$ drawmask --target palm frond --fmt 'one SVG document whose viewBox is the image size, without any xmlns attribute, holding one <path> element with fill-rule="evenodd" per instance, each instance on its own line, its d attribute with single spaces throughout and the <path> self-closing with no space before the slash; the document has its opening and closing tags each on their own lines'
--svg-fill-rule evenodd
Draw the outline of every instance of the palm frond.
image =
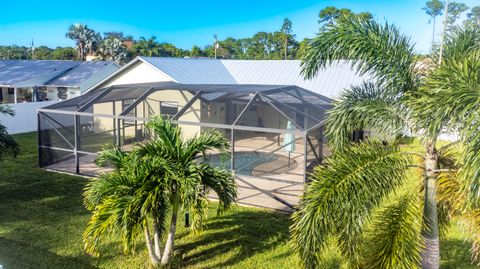
<svg viewBox="0 0 480 269">
<path fill-rule="evenodd" d="M 480 50 L 480 30 L 476 27 L 463 27 L 455 27 L 447 33 L 444 43 L 443 58 L 447 63 L 452 60 L 460 59 L 472 53 L 472 52 Z"/>
<path fill-rule="evenodd" d="M 365 83 L 362 85 L 353 87 L 342 94 L 332 110 L 330 110 L 326 121 L 326 135 L 330 144 L 333 148 L 340 149 L 351 141 L 352 133 L 357 130 L 364 130 L 367 128 L 372 129 L 389 137 L 395 137 L 407 128 L 408 109 L 395 98 L 386 94 L 380 86 L 370 83 Z"/>
<path fill-rule="evenodd" d="M 15 114 L 15 112 L 10 106 L 6 105 L 0 104 L 0 114 L 12 116 L 16 115 Z"/>
<path fill-rule="evenodd" d="M 478 116 L 480 112 L 480 51 L 475 51 L 460 59 L 446 59 L 446 63 L 436 69 L 426 81 L 421 93 L 426 95 L 422 106 L 425 112 L 431 114 L 433 119 L 432 126 L 438 129 L 442 126 L 455 130 L 459 130 L 462 143 L 462 150 L 460 156 L 460 161 L 463 165 L 460 169 L 459 175 L 465 182 L 469 182 L 469 194 L 471 202 L 475 204 L 480 204 L 480 155 L 477 154 L 480 150 L 480 122 Z"/>
<path fill-rule="evenodd" d="M 325 247 L 329 236 L 338 236 L 338 244 L 342 252 L 352 264 L 359 264 L 359 253 L 358 249 L 365 222 L 369 219 L 373 209 L 378 206 L 383 199 L 403 182 L 409 162 L 409 158 L 399 150 L 398 146 L 384 146 L 381 142 L 372 141 L 348 146 L 342 151 L 337 151 L 327 160 L 325 165 L 316 167 L 311 177 L 313 181 L 308 185 L 298 209 L 293 215 L 293 223 L 291 227 L 292 243 L 294 249 L 299 252 L 304 266 L 308 268 L 316 268 L 320 266 L 319 254 Z"/>
<path fill-rule="evenodd" d="M 480 209 L 476 208 L 478 209 L 473 210 L 467 214 L 463 216 L 462 220 L 464 224 L 466 224 L 467 229 L 469 233 L 472 237 L 473 239 L 473 243 L 471 251 L 472 253 L 472 260 L 476 262 L 478 266 L 479 264 L 480 266 Z"/>
<path fill-rule="evenodd" d="M 0 161 L 2 158 L 2 156 L 7 155 L 11 155 L 14 157 L 16 157 L 20 151 L 20 147 L 19 146 L 16 142 L 11 135 L 9 135 L 6 127 L 0 123 Z M 15 114 L 14 110 L 9 106 L 1 104 L 0 105 L 0 114 L 8 115 L 10 116 L 14 116 Z"/>
<path fill-rule="evenodd" d="M 422 222 L 421 198 L 419 193 L 411 192 L 400 196 L 394 202 L 378 211 L 373 218 L 373 221 L 367 233 L 367 237 L 364 244 L 365 248 L 364 253 L 362 256 L 365 268 L 383 268 L 387 269 L 406 268 L 418 268 L 421 260 L 420 254 L 423 247 L 421 232 Z"/>
<path fill-rule="evenodd" d="M 95 164 L 102 167 L 105 166 L 110 163 L 116 168 L 123 168 L 121 167 L 127 166 L 126 165 L 128 161 L 128 157 L 127 153 L 120 148 L 114 147 L 115 148 L 108 147 L 104 147 L 99 153 L 99 154 L 95 161 Z"/>
<path fill-rule="evenodd" d="M 218 213 L 221 213 L 229 208 L 236 200 L 237 196 L 237 192 L 235 180 L 233 175 L 229 171 L 221 169 L 214 167 L 209 164 L 205 164 L 204 172 L 202 178 L 202 182 L 205 187 L 210 189 L 214 191 L 219 199 L 219 209 Z"/>
<path fill-rule="evenodd" d="M 416 61 L 414 55 L 414 50 L 410 40 L 401 34 L 397 28 L 387 23 L 381 24 L 372 20 L 362 20 L 354 17 L 348 18 L 339 23 L 328 25 L 325 30 L 318 34 L 312 41 L 312 45 L 307 52 L 303 60 L 302 69 L 302 73 L 308 78 L 314 77 L 319 70 L 338 60 L 349 60 L 353 68 L 361 74 L 369 74 L 375 76 L 379 83 L 383 85 L 386 90 L 396 93 L 401 93 L 413 89 L 417 82 L 417 80 L 414 70 Z"/>
<path fill-rule="evenodd" d="M 0 160 L 1 160 L 3 156 L 8 154 L 14 156 L 12 157 L 16 157 L 20 151 L 20 148 L 16 141 L 14 140 L 12 136 L 8 134 L 6 127 L 0 124 Z"/>
<path fill-rule="evenodd" d="M 229 142 L 221 132 L 216 130 L 208 130 L 210 131 L 203 132 L 198 136 L 192 138 L 186 141 L 185 145 L 186 149 L 185 148 L 185 153 L 188 158 L 194 158 L 200 153 L 204 153 L 209 150 L 215 149 L 222 153 L 229 149 Z"/>
</svg>

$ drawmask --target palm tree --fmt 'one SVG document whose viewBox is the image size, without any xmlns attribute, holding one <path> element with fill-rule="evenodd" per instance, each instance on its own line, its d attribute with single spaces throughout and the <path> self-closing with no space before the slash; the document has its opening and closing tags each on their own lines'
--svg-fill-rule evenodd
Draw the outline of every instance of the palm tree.
<svg viewBox="0 0 480 269">
<path fill-rule="evenodd" d="M 136 55 L 152 57 L 157 56 L 159 56 L 161 52 L 161 48 L 159 43 L 157 41 L 156 43 L 156 38 L 157 37 L 153 36 L 151 38 L 147 39 L 143 38 L 145 37 L 140 37 L 140 39 L 134 44 L 132 49 Z"/>
<path fill-rule="evenodd" d="M 81 60 L 85 60 L 87 54 L 92 54 L 96 52 L 97 48 L 101 41 L 100 35 L 86 25 L 78 23 L 77 24 L 71 25 L 68 30 L 65 37 L 75 40 L 78 54 L 78 58 Z"/>
<path fill-rule="evenodd" d="M 105 39 L 104 39 L 99 48 L 99 52 L 103 59 L 105 60 L 114 61 L 118 64 L 122 65 L 126 63 L 128 56 L 127 49 L 123 42 L 120 38 L 114 37 L 110 37 Z"/>
<path fill-rule="evenodd" d="M 19 152 L 19 146 L 12 137 L 8 134 L 7 129 L 5 126 L 0 123 L 0 161 L 4 155 L 12 155 L 14 158 Z M 5 115 L 14 116 L 15 114 L 13 110 L 8 106 L 7 106 L 0 104 L 0 114 Z"/>
<path fill-rule="evenodd" d="M 439 239 L 452 217 L 457 216 L 469 225 L 477 238 L 473 253 L 478 253 L 480 221 L 479 199 L 480 193 L 480 158 L 477 153 L 480 148 L 479 122 L 480 104 L 480 68 L 479 31 L 474 29 L 459 29 L 447 38 L 443 64 L 435 68 L 427 78 L 418 73 L 413 44 L 392 25 L 353 18 L 329 26 L 313 40 L 311 47 L 304 58 L 303 71 L 307 78 L 313 77 L 318 70 L 336 60 L 349 59 L 356 72 L 375 76 L 375 83 L 368 82 L 345 91 L 329 114 L 326 121 L 326 135 L 334 153 L 320 166 L 315 168 L 298 209 L 293 216 L 294 222 L 291 229 L 293 247 L 300 254 L 304 267 L 319 268 L 323 261 L 322 254 L 333 241 L 351 267 L 386 268 L 438 268 L 440 254 Z M 424 153 L 408 152 L 399 149 L 397 137 L 403 135 L 408 129 L 419 137 L 424 147 Z M 350 143 L 352 132 L 369 128 L 387 136 L 386 142 L 371 138 L 365 143 Z M 458 130 L 461 134 L 458 142 L 438 147 L 438 137 L 444 130 Z"/>
<path fill-rule="evenodd" d="M 193 231 L 201 229 L 202 220 L 206 213 L 207 197 L 207 189 L 213 190 L 219 196 L 219 212 L 226 210 L 236 199 L 236 189 L 233 176 L 227 171 L 213 166 L 203 160 L 206 151 L 215 150 L 224 153 L 228 148 L 228 143 L 221 133 L 215 131 L 207 132 L 187 140 L 182 137 L 180 128 L 173 126 L 169 121 L 162 118 L 157 118 L 146 124 L 156 138 L 136 146 L 129 153 L 119 149 L 112 149 L 102 152 L 97 161 L 99 165 L 112 164 L 116 170 L 102 175 L 88 184 L 84 194 L 86 207 L 93 212 L 83 236 L 86 251 L 93 255 L 98 255 L 98 241 L 108 233 L 120 235 L 126 252 L 134 249 L 136 239 L 143 230 L 150 259 L 154 265 L 167 264 L 173 248 L 178 215 L 181 209 L 193 214 Z M 160 247 L 162 234 L 167 231 L 166 242 L 162 252 Z M 170 223 L 167 222 L 170 213 Z"/>
</svg>

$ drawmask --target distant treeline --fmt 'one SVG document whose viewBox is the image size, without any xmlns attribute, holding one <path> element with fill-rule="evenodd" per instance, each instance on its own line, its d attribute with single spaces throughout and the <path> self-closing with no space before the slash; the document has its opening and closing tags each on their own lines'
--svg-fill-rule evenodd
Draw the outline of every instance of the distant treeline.
<svg viewBox="0 0 480 269">
<path fill-rule="evenodd" d="M 301 59 L 308 50 L 311 39 L 296 40 L 296 35 L 292 33 L 292 23 L 287 17 L 277 32 L 259 32 L 248 38 L 238 38 L 228 37 L 203 47 L 195 45 L 189 50 L 181 49 L 170 43 L 158 42 L 155 37 L 134 39 L 132 36 L 126 35 L 122 32 L 108 32 L 101 34 L 83 24 L 76 24 L 69 27 L 66 37 L 75 41 L 76 47 L 63 47 L 51 48 L 44 46 L 0 46 L 0 59 L 22 59 L 85 60 L 88 56 L 96 59 L 111 60 L 123 64 L 137 56 L 184 57 L 201 57 L 233 59 Z M 339 23 L 344 18 L 354 16 L 360 19 L 369 20 L 373 18 L 372 14 L 368 12 L 355 13 L 348 9 L 329 6 L 319 11 L 319 32 L 332 24 Z M 469 11 L 463 24 L 480 27 L 480 6 L 469 8 L 465 4 L 457 2 L 449 2 L 448 28 L 453 28 L 461 13 Z M 441 0 L 429 0 L 424 8 L 435 28 L 435 17 L 442 15 L 444 4 Z M 433 35 L 432 52 L 436 45 L 434 33 Z"/>
</svg>

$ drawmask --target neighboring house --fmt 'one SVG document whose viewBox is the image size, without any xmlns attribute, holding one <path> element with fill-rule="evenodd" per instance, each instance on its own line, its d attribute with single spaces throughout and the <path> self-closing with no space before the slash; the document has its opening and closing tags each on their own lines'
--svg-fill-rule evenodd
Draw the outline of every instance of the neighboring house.
<svg viewBox="0 0 480 269">
<path fill-rule="evenodd" d="M 15 117 L 0 116 L 0 120 L 8 129 L 9 133 L 18 133 L 32 131 L 36 130 L 36 110 L 47 105 L 63 100 L 69 99 L 80 95 L 88 89 L 102 81 L 120 68 L 115 62 L 95 61 L 91 62 L 73 61 L 27 60 L 0 60 L 0 103 L 7 104 L 13 108 L 16 114 Z"/>
<path fill-rule="evenodd" d="M 0 102 L 5 103 L 20 103 L 44 101 L 63 100 L 78 96 L 86 90 L 107 77 L 119 69 L 120 67 L 113 62 L 99 61 L 84 62 L 78 61 L 60 61 L 38 60 L 0 60 Z"/>
<path fill-rule="evenodd" d="M 349 61 L 339 61 L 322 70 L 311 80 L 305 80 L 301 72 L 301 61 L 297 60 L 228 60 L 177 58 L 143 57 L 138 57 L 101 82 L 90 89 L 96 89 L 114 85 L 151 82 L 170 81 L 187 84 L 253 84 L 276 85 L 295 85 L 336 100 L 343 90 L 352 86 L 361 84 L 364 80 L 369 80 L 371 76 L 360 76 L 351 67 Z"/>
</svg>

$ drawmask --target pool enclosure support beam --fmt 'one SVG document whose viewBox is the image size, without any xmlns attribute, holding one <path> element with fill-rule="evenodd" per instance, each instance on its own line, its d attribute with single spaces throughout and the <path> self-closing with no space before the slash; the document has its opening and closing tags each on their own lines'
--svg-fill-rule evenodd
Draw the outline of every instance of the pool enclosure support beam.
<svg viewBox="0 0 480 269">
<path fill-rule="evenodd" d="M 203 92 L 203 90 L 199 90 L 195 95 L 193 95 L 192 99 L 187 102 L 182 109 L 175 114 L 171 119 L 172 120 L 176 120 L 185 113 L 187 109 L 191 107 L 194 102 L 200 97 Z"/>
<path fill-rule="evenodd" d="M 307 132 L 305 132 L 303 133 L 304 137 L 304 154 L 303 152 L 304 160 L 303 170 L 304 179 L 304 183 L 309 183 L 309 181 L 307 175 L 307 161 L 308 163 L 307 154 L 307 136 L 308 136 Z"/>
<path fill-rule="evenodd" d="M 319 121 L 315 118 L 309 115 L 304 112 L 297 109 L 285 103 L 282 103 L 282 105 L 300 114 L 305 117 L 310 118 L 310 119 L 318 122 Z M 264 97 L 272 101 L 277 102 L 274 99 L 268 96 L 266 96 L 262 94 L 262 97 Z M 275 107 L 277 107 L 272 103 L 270 104 Z M 289 117 L 286 118 L 290 119 Z M 277 109 L 279 110 L 278 107 Z"/>
<path fill-rule="evenodd" d="M 318 97 L 318 98 L 323 100 L 329 103 L 333 103 L 335 100 L 325 96 L 319 94 L 313 91 L 308 91 L 308 93 L 312 94 L 314 96 Z M 304 90 L 306 90 L 300 87 L 294 86 L 290 86 L 282 89 L 293 89 L 298 92 L 299 91 Z"/>
<path fill-rule="evenodd" d="M 114 118 L 112 119 L 113 131 L 113 142 L 115 146 L 117 141 L 116 124 L 116 118 Z M 113 115 L 116 115 L 116 102 L 114 101 L 112 101 L 112 111 Z"/>
<path fill-rule="evenodd" d="M 100 99 L 105 96 L 113 90 L 113 87 L 111 86 L 109 87 L 99 94 L 86 103 L 77 110 L 77 112 L 83 112 L 90 106 Z"/>
<path fill-rule="evenodd" d="M 313 152 L 315 157 L 318 162 L 321 162 L 321 160 L 316 151 L 315 152 L 315 147 L 311 141 L 308 135 L 306 135 L 306 139 L 309 145 Z"/>
<path fill-rule="evenodd" d="M 73 149 L 74 149 L 74 145 L 72 145 L 68 139 L 61 133 L 57 130 L 57 126 L 56 128 L 52 123 L 50 123 L 51 118 L 48 115 L 44 114 L 43 113 L 44 118 L 49 125 L 51 126 L 54 131 L 58 135 Z M 64 126 L 60 124 L 58 124 L 61 126 Z M 74 134 L 75 136 L 75 133 Z"/>
<path fill-rule="evenodd" d="M 79 137 L 79 117 L 81 116 L 75 115 L 74 120 L 74 132 L 75 136 L 74 141 L 74 153 L 75 157 L 76 173 L 78 174 L 80 173 L 79 164 L 79 159 L 78 152 L 80 140 Z"/>
<path fill-rule="evenodd" d="M 37 113 L 37 136 L 38 154 L 38 161 L 39 167 L 43 167 L 42 154 L 41 150 L 42 151 L 40 146 L 42 141 L 41 134 L 41 121 L 40 116 L 41 112 Z"/>
<path fill-rule="evenodd" d="M 269 98 L 265 98 L 264 101 L 268 103 L 268 104 L 274 108 L 287 119 L 291 121 L 295 126 L 297 128 L 303 131 L 303 128 L 298 125 L 295 121 L 296 120 L 290 119 L 292 118 L 288 116 L 276 106 L 271 102 Z M 261 95 L 261 97 L 265 97 L 267 96 Z"/>
<path fill-rule="evenodd" d="M 307 100 L 306 100 L 301 97 L 289 92 L 284 90 L 285 89 L 281 89 L 280 91 L 285 93 L 286 94 L 287 94 L 301 101 L 302 102 L 307 103 L 313 106 L 321 109 L 326 111 L 328 110 L 318 105 L 312 103 Z"/>
<path fill-rule="evenodd" d="M 151 87 L 141 95 L 131 104 L 120 113 L 120 116 L 122 116 L 126 115 L 133 109 L 138 105 L 149 95 L 155 91 L 157 91 L 152 88 L 154 87 Z"/>
<path fill-rule="evenodd" d="M 234 157 L 235 151 L 235 142 L 234 129 L 232 124 L 231 133 L 231 152 L 230 156 L 231 160 L 231 170 L 232 174 L 235 174 L 235 161 Z"/>
<path fill-rule="evenodd" d="M 235 120 L 231 126 L 231 169 L 232 173 L 235 173 L 235 161 L 234 157 L 235 151 L 235 138 L 234 136 L 235 126 L 238 121 L 243 115 L 250 107 L 251 105 L 258 96 L 258 91 L 253 97 L 247 104 L 244 109 L 243 109 L 239 115 Z"/>
<path fill-rule="evenodd" d="M 232 129 L 236 125 L 239 120 L 243 115 L 250 107 L 254 101 L 258 97 L 259 93 L 257 92 L 247 104 L 244 109 L 243 109 L 239 115 L 235 120 L 232 125 Z"/>
</svg>

